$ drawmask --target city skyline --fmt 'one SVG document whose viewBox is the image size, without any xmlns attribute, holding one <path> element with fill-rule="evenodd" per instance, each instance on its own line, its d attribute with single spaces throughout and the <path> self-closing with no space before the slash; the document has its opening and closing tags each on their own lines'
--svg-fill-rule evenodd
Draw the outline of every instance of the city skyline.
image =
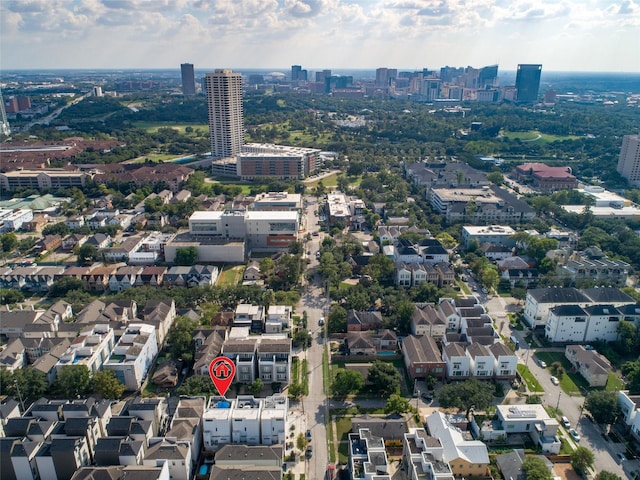
<svg viewBox="0 0 640 480">
<path fill-rule="evenodd" d="M 383 66 L 405 70 L 440 67 L 446 65 L 500 65 L 501 70 L 514 70 L 519 63 L 542 63 L 547 71 L 640 72 L 639 42 L 640 6 L 637 0 L 575 0 L 528 2 L 524 0 L 431 1 L 335 0 L 246 0 L 209 2 L 200 0 L 166 0 L 153 2 L 138 0 L 25 0 L 0 2 L 0 41 L 2 48 L 1 69 L 53 69 L 166 68 L 189 61 L 197 66 L 234 69 L 284 67 L 299 63 L 309 70 L 354 68 L 367 69 Z"/>
</svg>

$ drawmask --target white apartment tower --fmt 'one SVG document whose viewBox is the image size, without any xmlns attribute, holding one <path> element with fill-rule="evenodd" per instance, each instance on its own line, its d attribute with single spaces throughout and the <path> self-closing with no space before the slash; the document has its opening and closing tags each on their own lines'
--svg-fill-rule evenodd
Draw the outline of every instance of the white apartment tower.
<svg viewBox="0 0 640 480">
<path fill-rule="evenodd" d="M 244 133 L 242 103 L 242 77 L 240 73 L 225 69 L 216 69 L 214 73 L 207 73 L 205 78 L 212 156 L 212 160 L 235 156 L 240 153 L 244 142 Z"/>
<path fill-rule="evenodd" d="M 628 180 L 630 184 L 636 185 L 640 185 L 640 135 L 636 134 L 637 135 L 624 135 L 618 163 L 617 170 L 620 174 Z"/>
</svg>

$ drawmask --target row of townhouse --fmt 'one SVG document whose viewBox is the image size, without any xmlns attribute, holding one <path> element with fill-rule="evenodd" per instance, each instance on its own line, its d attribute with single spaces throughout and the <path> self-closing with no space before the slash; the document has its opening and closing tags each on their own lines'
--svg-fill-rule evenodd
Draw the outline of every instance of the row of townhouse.
<svg viewBox="0 0 640 480">
<path fill-rule="evenodd" d="M 510 380 L 516 378 L 517 366 L 517 357 L 509 348 L 496 339 L 488 345 L 478 342 L 472 342 L 460 341 L 443 343 L 442 352 L 433 338 L 425 335 L 421 336 L 409 335 L 402 340 L 402 353 L 406 371 L 411 379 L 423 379 L 430 375 L 440 379 L 462 379 L 473 377 L 480 379 L 491 379 Z"/>
<path fill-rule="evenodd" d="M 440 288 L 451 285 L 455 282 L 455 273 L 449 262 L 443 262 L 434 264 L 426 263 L 410 263 L 400 262 L 394 264 L 394 281 L 397 286 L 404 287 L 414 287 L 424 283 L 432 283 Z"/>
<path fill-rule="evenodd" d="M 200 329 L 194 334 L 196 348 L 194 368 L 195 373 L 201 375 L 209 375 L 208 368 L 211 361 L 218 356 L 224 356 L 232 360 L 237 368 L 234 382 L 247 384 L 259 379 L 265 383 L 274 383 L 286 384 L 290 383 L 292 355 L 291 339 L 283 335 L 248 336 L 248 330 L 244 329 L 232 328 L 229 333 L 222 327 L 215 327 L 211 329 Z"/>
<path fill-rule="evenodd" d="M 136 287 L 146 286 L 183 287 L 214 285 L 217 280 L 219 272 L 218 267 L 208 265 L 180 266 L 173 267 L 157 266 L 129 266 L 121 264 L 115 264 L 105 265 L 97 263 L 90 266 L 82 267 L 43 266 L 19 267 L 15 268 L 7 267 L 0 267 L 0 288 L 45 292 L 49 290 L 55 281 L 67 277 L 77 278 L 86 282 L 88 290 L 100 292 L 108 290 L 117 292 Z"/>
<path fill-rule="evenodd" d="M 288 398 L 284 395 L 276 395 L 260 399 L 245 395 L 240 395 L 234 399 L 211 396 L 203 415 L 203 447 L 205 451 L 215 451 L 227 444 L 268 445 L 283 444 L 287 436 Z"/>
<path fill-rule="evenodd" d="M 632 321 L 637 324 L 640 319 L 640 315 L 636 312 L 637 308 L 636 301 L 617 287 L 600 287 L 582 289 L 558 287 L 548 287 L 528 290 L 525 301 L 524 314 L 524 320 L 532 328 L 539 328 L 544 329 L 546 338 L 554 342 L 585 342 L 597 340 L 613 341 L 618 338 L 617 327 L 620 321 Z"/>
<path fill-rule="evenodd" d="M 182 398 L 178 401 L 172 422 L 167 426 L 167 409 L 163 399 L 144 399 L 136 398 L 127 402 L 119 412 L 113 412 L 111 402 L 105 400 L 97 401 L 92 398 L 74 401 L 39 399 L 21 416 L 18 408 L 12 408 L 10 415 L 3 415 L 1 421 L 4 437 L 0 438 L 2 473 L 3 479 L 16 480 L 69 480 L 85 467 L 104 468 L 123 466 L 136 466 L 142 474 L 149 468 L 160 466 L 166 470 L 166 480 L 191 480 L 201 446 L 201 428 L 205 402 L 204 397 Z M 187 422 L 191 428 L 182 428 Z"/>
</svg>

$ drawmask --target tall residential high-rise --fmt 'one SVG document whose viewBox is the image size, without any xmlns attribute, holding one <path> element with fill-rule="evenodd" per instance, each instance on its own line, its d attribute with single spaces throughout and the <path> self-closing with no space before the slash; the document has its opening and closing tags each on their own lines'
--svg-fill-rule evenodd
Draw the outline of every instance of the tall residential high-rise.
<svg viewBox="0 0 640 480">
<path fill-rule="evenodd" d="M 538 97 L 542 66 L 541 64 L 519 64 L 517 68 L 516 83 L 516 101 L 520 102 L 531 103 L 536 102 Z"/>
<path fill-rule="evenodd" d="M 182 87 L 183 95 L 196 95 L 196 86 L 195 82 L 194 65 L 192 64 L 186 63 L 181 65 Z"/>
<path fill-rule="evenodd" d="M 5 108 L 5 103 L 0 89 L 0 134 L 5 135 L 10 135 L 11 131 L 7 118 Z"/>
<path fill-rule="evenodd" d="M 633 185 L 640 186 L 640 135 L 637 134 L 633 135 L 624 135 L 617 168 L 617 171 Z"/>
<path fill-rule="evenodd" d="M 242 99 L 242 77 L 240 73 L 227 69 L 216 69 L 214 73 L 207 73 L 205 78 L 211 145 L 212 159 L 219 159 L 234 156 L 241 152 L 244 141 L 244 133 Z"/>
</svg>

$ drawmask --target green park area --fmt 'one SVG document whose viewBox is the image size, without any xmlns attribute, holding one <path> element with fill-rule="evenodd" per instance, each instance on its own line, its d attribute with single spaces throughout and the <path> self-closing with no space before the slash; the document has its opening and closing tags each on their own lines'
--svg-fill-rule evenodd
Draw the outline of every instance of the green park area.
<svg viewBox="0 0 640 480">
<path fill-rule="evenodd" d="M 528 130 L 530 131 L 518 132 L 501 131 L 501 135 L 511 140 L 514 140 L 518 139 L 523 142 L 540 143 L 545 143 L 556 142 L 566 140 L 573 140 L 581 138 L 581 137 L 573 135 L 566 135 L 562 136 L 542 133 L 536 130 Z"/>
<path fill-rule="evenodd" d="M 209 129 L 208 124 L 188 124 L 184 123 L 162 122 L 139 121 L 132 124 L 136 127 L 142 129 L 149 133 L 155 133 L 162 128 L 172 128 L 182 134 L 187 134 L 187 128 L 190 127 L 195 131 L 200 130 L 208 135 Z"/>
</svg>

